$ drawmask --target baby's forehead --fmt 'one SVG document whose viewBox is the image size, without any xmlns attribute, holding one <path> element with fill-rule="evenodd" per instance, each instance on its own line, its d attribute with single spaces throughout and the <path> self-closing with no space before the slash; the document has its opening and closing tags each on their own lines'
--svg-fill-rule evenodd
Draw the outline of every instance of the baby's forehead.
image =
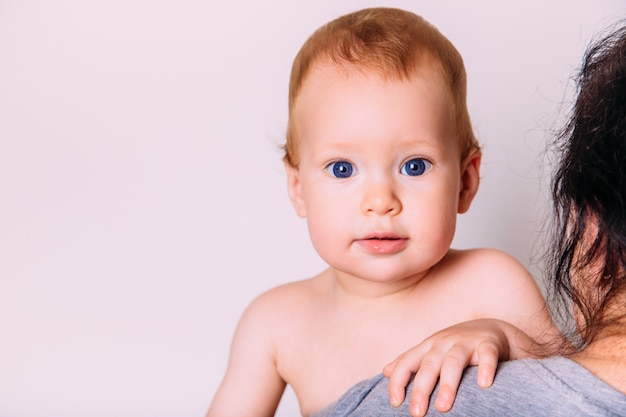
<svg viewBox="0 0 626 417">
<path fill-rule="evenodd" d="M 419 78 L 428 82 L 437 87 L 441 88 L 447 92 L 450 92 L 450 87 L 442 71 L 442 66 L 434 62 L 422 63 L 412 69 L 407 73 L 392 72 L 387 69 L 361 65 L 338 63 L 321 61 L 312 65 L 304 78 L 299 92 L 295 102 L 301 94 L 303 90 L 315 90 L 323 86 L 327 86 L 334 83 L 339 84 L 363 80 L 385 84 L 409 82 L 415 78 Z"/>
<path fill-rule="evenodd" d="M 348 137 L 352 136 L 367 137 L 371 135 L 385 137 L 399 135 L 404 138 L 427 137 L 450 137 L 455 125 L 454 106 L 449 105 L 452 97 L 442 86 L 440 79 L 432 69 L 426 74 L 417 72 L 409 78 L 387 77 L 376 72 L 369 72 L 358 69 L 325 65 L 316 67 L 310 74 L 296 103 L 291 122 L 295 134 L 292 138 L 301 140 L 306 138 L 331 136 Z"/>
</svg>

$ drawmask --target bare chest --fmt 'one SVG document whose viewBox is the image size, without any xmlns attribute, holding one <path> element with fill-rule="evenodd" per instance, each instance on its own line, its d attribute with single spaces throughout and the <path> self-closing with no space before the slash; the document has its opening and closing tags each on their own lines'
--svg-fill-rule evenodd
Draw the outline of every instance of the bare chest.
<svg viewBox="0 0 626 417">
<path fill-rule="evenodd" d="M 446 319 L 440 317 L 436 320 L 418 309 L 409 315 L 396 316 L 393 312 L 386 315 L 361 315 L 334 317 L 319 317 L 315 320 L 308 320 L 296 329 L 293 328 L 289 343 L 284 343 L 279 354 L 279 369 L 285 380 L 293 387 L 305 415 L 323 408 L 335 401 L 353 385 L 380 373 L 385 365 L 407 350 L 435 332 L 449 325 Z"/>
</svg>

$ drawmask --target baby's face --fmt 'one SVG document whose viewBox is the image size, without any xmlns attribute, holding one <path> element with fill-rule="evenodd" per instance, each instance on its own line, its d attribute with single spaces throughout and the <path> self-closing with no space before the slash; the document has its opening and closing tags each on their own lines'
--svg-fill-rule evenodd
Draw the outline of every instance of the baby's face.
<svg viewBox="0 0 626 417">
<path fill-rule="evenodd" d="M 299 216 L 306 217 L 313 244 L 324 260 L 336 269 L 352 275 L 378 281 L 400 279 L 426 272 L 443 257 L 449 248 L 454 235 L 461 185 L 462 165 L 459 141 L 455 133 L 454 116 L 450 94 L 436 75 L 423 72 L 424 76 L 416 74 L 409 80 L 386 80 L 376 75 L 316 67 L 309 75 L 297 100 L 293 115 L 298 134 L 298 154 L 300 163 L 297 169 L 288 167 L 290 194 Z"/>
</svg>

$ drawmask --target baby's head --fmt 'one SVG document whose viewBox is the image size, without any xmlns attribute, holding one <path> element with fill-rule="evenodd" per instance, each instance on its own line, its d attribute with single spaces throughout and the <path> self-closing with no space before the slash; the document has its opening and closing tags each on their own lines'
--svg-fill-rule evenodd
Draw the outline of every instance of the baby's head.
<svg viewBox="0 0 626 417">
<path fill-rule="evenodd" d="M 416 72 L 433 74 L 433 78 L 441 80 L 450 93 L 451 100 L 450 105 L 454 114 L 456 135 L 459 141 L 461 160 L 479 146 L 474 136 L 466 103 L 466 75 L 462 57 L 450 41 L 441 34 L 436 28 L 420 17 L 408 11 L 390 8 L 370 8 L 345 15 L 319 28 L 302 46 L 293 63 L 289 89 L 289 116 L 284 161 L 296 169 L 299 165 L 298 147 L 300 138 L 294 112 L 301 90 L 313 68 L 321 66 L 330 66 L 346 72 L 352 71 L 379 76 L 391 80 L 409 80 Z"/>
</svg>

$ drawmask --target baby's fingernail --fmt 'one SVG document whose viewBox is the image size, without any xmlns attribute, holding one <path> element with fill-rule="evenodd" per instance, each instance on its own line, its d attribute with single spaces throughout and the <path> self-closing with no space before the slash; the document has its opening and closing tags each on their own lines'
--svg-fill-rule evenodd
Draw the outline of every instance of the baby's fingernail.
<svg viewBox="0 0 626 417">
<path fill-rule="evenodd" d="M 436 399 L 435 405 L 438 410 L 441 410 L 447 408 L 448 400 L 446 397 L 443 397 L 441 396 Z"/>
<path fill-rule="evenodd" d="M 397 397 L 391 397 L 390 402 L 392 406 L 393 407 L 397 407 L 401 404 L 400 403 Z"/>
<path fill-rule="evenodd" d="M 416 404 L 411 407 L 411 415 L 415 417 L 420 417 L 425 415 L 425 411 L 421 404 Z"/>
<path fill-rule="evenodd" d="M 491 386 L 492 382 L 490 378 L 484 376 L 480 378 L 478 382 L 479 386 L 483 388 L 487 388 L 487 387 Z"/>
</svg>

